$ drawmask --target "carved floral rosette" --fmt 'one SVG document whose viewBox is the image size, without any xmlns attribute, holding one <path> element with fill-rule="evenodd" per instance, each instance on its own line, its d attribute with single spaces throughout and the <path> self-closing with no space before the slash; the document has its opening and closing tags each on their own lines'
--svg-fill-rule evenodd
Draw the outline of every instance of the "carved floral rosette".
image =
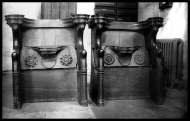
<svg viewBox="0 0 190 121">
<path fill-rule="evenodd" d="M 36 66 L 38 62 L 37 58 L 33 55 L 31 56 L 26 57 L 25 61 L 25 65 L 30 68 L 32 68 Z"/>
<path fill-rule="evenodd" d="M 60 59 L 61 64 L 65 66 L 68 66 L 72 63 L 72 59 L 71 55 L 63 55 Z"/>
</svg>

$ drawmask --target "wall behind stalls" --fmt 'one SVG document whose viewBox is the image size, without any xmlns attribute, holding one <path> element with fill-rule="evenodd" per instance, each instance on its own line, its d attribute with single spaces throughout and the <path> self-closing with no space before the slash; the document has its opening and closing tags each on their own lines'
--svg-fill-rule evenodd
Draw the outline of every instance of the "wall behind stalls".
<svg viewBox="0 0 190 121">
<path fill-rule="evenodd" d="M 187 26 L 188 28 L 188 3 L 186 2 L 173 2 L 173 4 L 172 8 L 161 10 L 159 8 L 159 2 L 139 2 L 138 9 L 138 21 L 143 21 L 150 17 L 163 17 L 164 19 L 164 26 L 160 28 L 157 35 L 157 39 L 162 39 L 177 38 L 181 38 L 184 42 L 184 50 L 183 61 L 184 69 L 183 71 L 184 75 L 183 77 L 185 89 L 187 89 L 187 85 L 188 76 L 187 71 L 188 73 L 188 37 L 187 35 L 188 31 Z"/>
<path fill-rule="evenodd" d="M 26 16 L 24 17 L 35 19 L 39 19 L 41 15 L 41 2 L 3 2 L 2 5 L 2 39 L 2 70 L 4 71 L 8 71 L 12 70 L 12 66 L 11 55 L 13 51 L 13 42 L 12 29 L 6 24 L 5 17 L 3 16 L 10 14 L 22 14 Z"/>
</svg>

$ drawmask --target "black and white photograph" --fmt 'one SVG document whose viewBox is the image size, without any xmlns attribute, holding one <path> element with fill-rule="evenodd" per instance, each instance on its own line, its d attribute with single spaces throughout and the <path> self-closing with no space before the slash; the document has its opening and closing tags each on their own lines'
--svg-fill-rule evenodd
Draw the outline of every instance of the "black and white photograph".
<svg viewBox="0 0 190 121">
<path fill-rule="evenodd" d="M 2 119 L 185 119 L 189 118 L 188 105 L 188 2 L 109 2 L 92 2 L 2 2 L 2 86 Z"/>
</svg>

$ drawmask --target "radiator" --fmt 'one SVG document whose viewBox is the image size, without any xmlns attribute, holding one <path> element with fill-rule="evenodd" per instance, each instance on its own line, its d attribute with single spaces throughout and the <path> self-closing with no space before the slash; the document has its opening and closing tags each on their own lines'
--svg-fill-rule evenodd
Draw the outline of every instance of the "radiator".
<svg viewBox="0 0 190 121">
<path fill-rule="evenodd" d="M 183 40 L 179 39 L 180 38 L 176 38 L 174 39 L 157 39 L 157 43 L 160 48 L 162 51 L 162 55 L 164 62 L 164 72 L 165 86 L 169 88 L 183 88 L 183 78 L 182 80 L 183 74 Z"/>
</svg>

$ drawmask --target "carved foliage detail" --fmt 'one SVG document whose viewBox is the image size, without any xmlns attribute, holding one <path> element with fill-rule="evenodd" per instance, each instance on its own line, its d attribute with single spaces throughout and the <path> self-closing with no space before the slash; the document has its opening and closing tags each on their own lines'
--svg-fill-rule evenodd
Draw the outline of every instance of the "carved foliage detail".
<svg viewBox="0 0 190 121">
<path fill-rule="evenodd" d="M 73 60 L 71 55 L 63 55 L 61 59 L 60 57 L 60 60 L 61 64 L 65 66 L 68 66 L 72 63 L 72 59 Z"/>
<path fill-rule="evenodd" d="M 138 50 L 135 54 L 134 59 L 135 63 L 139 65 L 142 65 L 143 64 L 145 60 L 144 56 L 145 56 L 142 50 Z"/>
<path fill-rule="evenodd" d="M 113 56 L 110 54 L 106 54 L 104 58 L 104 63 L 108 65 L 109 65 L 113 64 L 115 60 Z"/>
<path fill-rule="evenodd" d="M 25 65 L 28 67 L 32 68 L 36 66 L 38 62 L 37 58 L 36 57 L 32 55 L 33 56 L 30 56 L 26 57 L 25 61 Z"/>
</svg>

